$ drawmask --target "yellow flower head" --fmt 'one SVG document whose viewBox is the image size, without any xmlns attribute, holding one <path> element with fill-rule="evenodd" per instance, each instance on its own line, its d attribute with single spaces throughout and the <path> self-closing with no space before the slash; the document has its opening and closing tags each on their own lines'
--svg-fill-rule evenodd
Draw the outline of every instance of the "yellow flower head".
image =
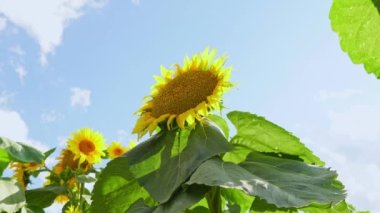
<svg viewBox="0 0 380 213">
<path fill-rule="evenodd" d="M 27 173 L 29 173 L 37 170 L 44 166 L 44 162 L 40 163 L 36 163 L 32 162 L 29 163 L 13 162 L 10 167 L 13 169 L 14 173 L 13 178 L 15 178 L 21 187 L 25 192 L 27 185 L 27 183 L 28 185 L 30 181 L 29 178 L 30 174 Z"/>
<path fill-rule="evenodd" d="M 79 159 L 80 164 L 86 161 L 90 164 L 97 163 L 101 161 L 101 157 L 105 155 L 104 152 L 105 146 L 103 137 L 100 133 L 88 128 L 82 128 L 77 132 L 72 134 L 72 138 L 68 142 L 68 148 L 74 155 L 74 159 Z"/>
<path fill-rule="evenodd" d="M 233 85 L 229 80 L 230 74 L 232 69 L 223 67 L 226 60 L 225 56 L 215 59 L 216 50 L 215 49 L 210 52 L 207 47 L 203 53 L 196 54 L 191 58 L 186 57 L 182 68 L 178 63 L 175 70 L 168 70 L 163 67 L 161 69 L 162 77 L 156 76 L 157 84 L 153 86 L 153 89 L 147 102 L 139 109 L 138 113 L 140 116 L 134 128 L 133 132 L 138 134 L 140 138 L 148 132 L 151 134 L 157 127 L 159 123 L 166 122 L 167 129 L 171 129 L 173 124 L 177 124 L 182 130 L 188 126 L 194 127 L 196 120 L 201 121 L 211 110 L 219 110 L 221 107 L 221 100 L 223 93 L 229 89 Z"/>
<path fill-rule="evenodd" d="M 61 194 L 63 195 L 59 195 L 55 198 L 55 202 L 57 203 L 64 204 L 69 201 L 69 197 L 67 195 Z"/>
<path fill-rule="evenodd" d="M 56 174 L 60 175 L 66 168 L 71 168 L 69 169 L 75 170 L 79 168 L 79 160 L 79 159 L 74 157 L 76 156 L 71 151 L 67 149 L 63 149 L 61 152 L 60 156 L 57 158 L 58 162 L 53 168 L 53 170 Z M 91 168 L 92 165 L 86 162 L 80 164 L 80 167 L 86 171 L 90 168 Z"/>
<path fill-rule="evenodd" d="M 80 209 L 78 208 L 80 207 L 75 207 L 72 205 L 67 208 L 69 209 L 66 209 L 65 213 L 81 213 Z"/>
<path fill-rule="evenodd" d="M 107 150 L 108 154 L 111 159 L 114 159 L 122 155 L 128 151 L 128 148 L 121 145 L 121 143 L 116 141 L 113 141 L 110 146 L 109 146 Z"/>
</svg>

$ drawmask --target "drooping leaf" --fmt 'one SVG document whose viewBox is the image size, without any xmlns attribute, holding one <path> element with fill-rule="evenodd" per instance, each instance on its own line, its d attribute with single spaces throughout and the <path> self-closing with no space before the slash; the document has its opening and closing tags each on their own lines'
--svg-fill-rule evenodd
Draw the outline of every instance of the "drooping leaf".
<svg viewBox="0 0 380 213">
<path fill-rule="evenodd" d="M 96 178 L 93 177 L 89 175 L 79 175 L 75 178 L 79 181 L 77 182 L 84 183 L 91 183 L 96 181 Z"/>
<path fill-rule="evenodd" d="M 345 201 L 341 201 L 335 205 L 331 206 L 332 205 L 322 205 L 312 204 L 309 206 L 302 208 L 298 209 L 292 208 L 278 208 L 274 205 L 273 204 L 269 204 L 264 200 L 257 198 L 256 198 L 252 204 L 251 213 L 264 213 L 262 212 L 269 213 L 295 213 L 299 212 L 306 213 L 350 213 L 355 212 Z"/>
<path fill-rule="evenodd" d="M 201 200 L 210 188 L 206 186 L 198 185 L 192 185 L 187 188 L 183 189 L 182 189 L 173 195 L 173 197 L 167 202 L 157 207 L 153 212 L 154 213 L 175 213 L 182 212 L 186 209 L 190 207 L 194 204 Z"/>
<path fill-rule="evenodd" d="M 0 178 L 0 187 L 1 191 L 0 196 L 0 212 L 15 212 L 25 206 L 25 198 L 24 194 L 22 190 L 15 180 L 3 178 Z"/>
<path fill-rule="evenodd" d="M 145 175 L 157 169 L 161 165 L 160 154 L 165 144 L 172 143 L 175 137 L 175 132 L 161 132 L 135 147 L 124 155 L 109 162 L 103 171 L 95 184 L 92 198 L 91 211 L 100 213 L 107 212 L 124 212 L 133 205 L 140 199 L 147 199 L 149 196 L 148 192 L 138 183 L 137 178 Z"/>
<path fill-rule="evenodd" d="M 140 199 L 138 200 L 133 204 L 131 206 L 126 212 L 127 213 L 152 213 L 154 209 L 154 208 L 147 205 L 145 203 L 143 199 Z"/>
<path fill-rule="evenodd" d="M 217 158 L 210 159 L 202 164 L 193 174 L 187 184 L 203 184 L 211 186 L 220 186 L 224 188 L 232 188 L 242 190 L 251 195 L 257 196 L 278 207 L 290 208 L 293 207 L 297 208 L 307 206 L 315 202 L 323 204 L 336 203 L 344 199 L 345 195 L 340 185 L 336 183 L 336 173 L 321 167 L 310 166 L 300 161 L 293 160 L 270 156 L 254 152 L 245 161 L 239 165 L 223 161 Z"/>
<path fill-rule="evenodd" d="M 229 127 L 225 119 L 222 117 L 218 115 L 214 114 L 211 114 L 206 117 L 211 120 L 214 123 L 220 128 L 227 139 L 229 138 Z"/>
<path fill-rule="evenodd" d="M 194 130 L 192 130 L 188 139 L 187 145 L 181 153 L 173 157 L 171 155 L 171 150 L 174 145 L 167 144 L 161 154 L 161 166 L 155 171 L 143 177 L 139 178 L 139 183 L 144 186 L 153 198 L 161 203 L 167 202 L 173 193 L 191 174 L 202 162 L 212 157 L 228 151 L 232 148 L 220 131 L 213 126 L 205 125 L 197 125 Z"/>
<path fill-rule="evenodd" d="M 27 190 L 25 193 L 26 199 L 28 206 L 34 207 L 33 206 L 41 208 L 45 208 L 53 204 L 54 201 L 57 196 L 65 193 L 66 191 L 65 187 L 61 186 L 49 186 L 45 187 L 31 190 Z"/>
<path fill-rule="evenodd" d="M 10 161 L 10 159 L 8 155 L 7 151 L 3 150 L 5 149 L 0 149 L 0 176 L 1 176 L 3 172 L 8 165 Z"/>
<path fill-rule="evenodd" d="M 29 162 L 41 163 L 44 159 L 44 154 L 41 152 L 32 147 L 25 144 L 19 142 L 15 142 L 3 137 L 0 137 L 0 149 L 3 149 L 7 151 L 9 156 L 13 161 L 24 162 L 24 163 Z"/>
<path fill-rule="evenodd" d="M 378 40 L 380 28 L 380 13 L 379 15 L 380 4 L 380 0 L 334 0 L 330 13 L 330 17 L 332 28 L 339 35 L 341 47 L 343 51 L 347 52 L 354 64 L 363 64 L 368 73 L 373 73 L 378 78 L 380 78 L 380 40 Z"/>
<path fill-rule="evenodd" d="M 244 213 L 250 210 L 254 197 L 252 196 L 250 196 L 244 192 L 243 191 L 231 188 L 224 188 L 221 190 L 221 194 L 226 200 L 231 207 L 234 206 L 239 206 L 239 211 L 240 213 Z"/>
<path fill-rule="evenodd" d="M 286 130 L 262 117 L 246 112 L 235 111 L 228 113 L 227 116 L 237 129 L 237 133 L 231 140 L 232 143 L 241 145 L 254 151 L 264 152 L 281 153 L 290 155 L 299 156 L 304 162 L 319 165 L 325 164 L 316 156 L 295 136 Z"/>
</svg>

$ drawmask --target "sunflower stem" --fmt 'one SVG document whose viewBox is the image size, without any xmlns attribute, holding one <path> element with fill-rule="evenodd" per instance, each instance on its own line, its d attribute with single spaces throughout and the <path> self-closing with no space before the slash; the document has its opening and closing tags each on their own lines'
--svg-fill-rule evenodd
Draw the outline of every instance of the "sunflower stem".
<svg viewBox="0 0 380 213">
<path fill-rule="evenodd" d="M 210 213 L 222 213 L 222 207 L 220 187 L 212 187 L 210 191 L 206 194 L 206 198 L 208 205 Z"/>
</svg>

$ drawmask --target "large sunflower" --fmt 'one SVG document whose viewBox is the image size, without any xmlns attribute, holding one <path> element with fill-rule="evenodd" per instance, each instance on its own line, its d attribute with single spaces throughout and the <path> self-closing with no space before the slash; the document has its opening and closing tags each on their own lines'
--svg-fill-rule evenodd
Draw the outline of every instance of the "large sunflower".
<svg viewBox="0 0 380 213">
<path fill-rule="evenodd" d="M 104 141 L 105 141 L 103 137 L 100 133 L 88 128 L 82 128 L 77 132 L 72 134 L 72 138 L 68 142 L 68 148 L 74 155 L 74 159 L 79 159 L 80 164 L 86 161 L 90 164 L 97 163 L 101 161 L 101 157 L 105 155 L 104 151 L 105 147 Z"/>
<path fill-rule="evenodd" d="M 146 103 L 139 109 L 138 113 L 140 116 L 134 128 L 133 132 L 138 134 L 140 138 L 148 132 L 151 134 L 157 127 L 161 123 L 166 123 L 167 128 L 170 129 L 176 124 L 182 129 L 186 128 L 187 126 L 194 127 L 196 120 L 200 121 L 205 116 L 212 110 L 219 110 L 221 106 L 221 100 L 223 93 L 229 89 L 232 85 L 229 79 L 232 68 L 223 66 L 226 60 L 225 56 L 215 59 L 216 50 L 215 49 L 210 52 L 207 47 L 202 53 L 195 54 L 192 58 L 185 57 L 183 68 L 176 63 L 176 70 L 171 70 L 161 67 L 162 77 L 156 76 L 157 84 L 153 86 L 151 95 Z"/>
</svg>

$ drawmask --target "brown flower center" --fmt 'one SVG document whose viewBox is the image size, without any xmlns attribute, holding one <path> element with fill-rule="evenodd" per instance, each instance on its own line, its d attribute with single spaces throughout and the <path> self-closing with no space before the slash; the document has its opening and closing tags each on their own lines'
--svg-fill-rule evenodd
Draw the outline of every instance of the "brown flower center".
<svg viewBox="0 0 380 213">
<path fill-rule="evenodd" d="M 95 145 L 90 141 L 85 139 L 85 140 L 80 141 L 79 146 L 80 151 L 86 155 L 88 155 L 94 151 L 95 149 Z"/>
<path fill-rule="evenodd" d="M 203 101 L 207 101 L 207 97 L 213 94 L 218 82 L 218 78 L 213 73 L 206 71 L 189 71 L 184 73 L 180 74 L 170 81 L 160 90 L 158 94 L 153 100 L 152 115 L 157 118 L 165 114 L 173 114 L 178 115 L 185 112 L 203 102 Z"/>
<path fill-rule="evenodd" d="M 119 156 L 123 154 L 123 150 L 119 148 L 117 148 L 113 151 L 115 156 Z"/>
</svg>

